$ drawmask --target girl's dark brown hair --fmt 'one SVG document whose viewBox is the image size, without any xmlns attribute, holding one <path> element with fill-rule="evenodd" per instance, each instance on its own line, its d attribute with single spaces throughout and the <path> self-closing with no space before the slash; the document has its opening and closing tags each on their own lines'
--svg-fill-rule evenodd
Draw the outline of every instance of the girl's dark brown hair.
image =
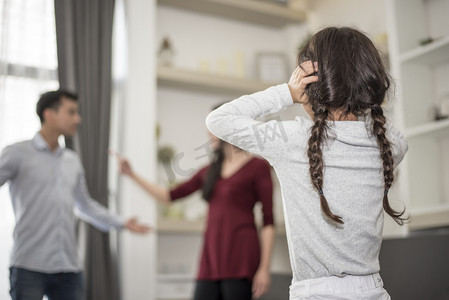
<svg viewBox="0 0 449 300">
<path fill-rule="evenodd" d="M 338 111 L 343 117 L 351 114 L 358 116 L 370 114 L 373 120 L 372 131 L 377 140 L 383 167 L 384 186 L 383 209 L 401 226 L 407 218 L 402 217 L 405 211 L 397 212 L 391 208 L 388 199 L 388 192 L 394 180 L 394 163 L 391 144 L 386 135 L 385 125 L 386 121 L 381 105 L 390 86 L 390 80 L 377 50 L 371 40 L 362 33 L 354 29 L 346 27 L 339 28 L 331 27 L 317 32 L 300 51 L 298 57 L 298 64 L 308 61 L 317 62 L 318 66 L 318 81 L 308 85 L 306 90 L 314 115 L 314 124 L 311 129 L 307 152 L 309 159 L 311 181 L 320 196 L 321 208 L 324 214 L 333 221 L 343 224 L 342 218 L 331 211 L 323 191 L 323 176 L 324 164 L 322 152 L 322 147 L 327 138 L 327 119 L 332 117 L 331 112 Z"/>
</svg>

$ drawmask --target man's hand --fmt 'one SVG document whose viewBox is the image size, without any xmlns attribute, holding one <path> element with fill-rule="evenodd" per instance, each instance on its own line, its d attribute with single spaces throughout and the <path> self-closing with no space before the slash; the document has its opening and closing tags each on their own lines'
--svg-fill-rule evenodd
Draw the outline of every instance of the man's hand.
<svg viewBox="0 0 449 300">
<path fill-rule="evenodd" d="M 252 288 L 253 298 L 258 298 L 267 292 L 268 292 L 271 282 L 270 277 L 269 270 L 262 269 L 258 269 L 254 277 L 253 282 Z"/>
<path fill-rule="evenodd" d="M 288 83 L 288 87 L 289 87 L 292 98 L 294 103 L 308 104 L 309 98 L 305 92 L 305 89 L 308 84 L 318 81 L 318 76 L 310 76 L 318 70 L 317 62 L 313 63 L 310 61 L 306 61 L 296 68 L 292 74 Z"/>
<path fill-rule="evenodd" d="M 137 218 L 133 217 L 135 218 L 128 219 L 125 224 L 125 228 L 132 232 L 141 234 L 148 233 L 151 229 L 149 226 L 142 224 L 137 221 Z"/>
</svg>

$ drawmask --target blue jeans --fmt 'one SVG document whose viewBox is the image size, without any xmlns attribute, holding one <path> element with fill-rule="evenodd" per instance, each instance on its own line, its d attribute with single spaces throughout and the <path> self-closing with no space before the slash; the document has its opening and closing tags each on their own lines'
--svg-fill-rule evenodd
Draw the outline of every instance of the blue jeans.
<svg viewBox="0 0 449 300">
<path fill-rule="evenodd" d="M 26 270 L 21 268 L 11 267 L 10 270 L 10 294 L 13 300 L 42 300 L 44 295 L 48 297 L 48 300 L 85 300 L 85 286 L 84 277 L 82 272 L 76 273 L 58 273 L 50 274 Z"/>
</svg>

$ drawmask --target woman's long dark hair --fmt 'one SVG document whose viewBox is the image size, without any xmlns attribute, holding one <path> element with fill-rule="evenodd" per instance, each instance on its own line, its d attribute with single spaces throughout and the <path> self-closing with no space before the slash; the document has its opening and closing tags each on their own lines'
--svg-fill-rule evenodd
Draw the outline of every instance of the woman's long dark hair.
<svg viewBox="0 0 449 300">
<path fill-rule="evenodd" d="M 218 181 L 221 176 L 222 164 L 225 158 L 225 154 L 224 147 L 225 141 L 219 140 L 218 148 L 214 150 L 213 154 L 212 161 L 207 172 L 202 188 L 202 197 L 207 201 L 209 201 L 212 194 L 214 190 L 216 182 Z M 216 109 L 225 103 L 221 103 L 213 107 L 212 111 Z"/>
<path fill-rule="evenodd" d="M 222 164 L 225 158 L 225 152 L 223 148 L 224 141 L 219 140 L 219 147 L 216 149 L 214 151 L 213 159 L 207 172 L 202 188 L 202 197 L 207 201 L 209 201 L 212 194 L 214 190 L 215 185 L 218 179 L 220 178 L 222 169 Z"/>
<path fill-rule="evenodd" d="M 325 119 L 332 117 L 331 112 L 337 112 L 344 116 L 352 115 L 359 116 L 370 114 L 373 120 L 372 133 L 376 137 L 383 169 L 384 185 L 383 209 L 401 226 L 407 218 L 402 217 L 405 211 L 397 212 L 391 208 L 388 199 L 388 192 L 394 180 L 394 163 L 391 144 L 386 135 L 385 125 L 386 121 L 381 105 L 390 86 L 390 80 L 377 50 L 371 40 L 362 33 L 354 29 L 345 27 L 339 28 L 331 27 L 322 30 L 315 34 L 301 50 L 298 56 L 298 64 L 309 60 L 318 63 L 318 81 L 308 85 L 306 90 L 314 115 L 314 124 L 311 129 L 311 134 L 308 144 L 308 153 L 311 180 L 320 197 L 321 209 L 326 216 L 337 223 L 343 224 L 342 218 L 331 211 L 323 191 L 323 170 L 325 165 L 322 154 L 322 145 L 326 141 L 328 127 Z"/>
</svg>

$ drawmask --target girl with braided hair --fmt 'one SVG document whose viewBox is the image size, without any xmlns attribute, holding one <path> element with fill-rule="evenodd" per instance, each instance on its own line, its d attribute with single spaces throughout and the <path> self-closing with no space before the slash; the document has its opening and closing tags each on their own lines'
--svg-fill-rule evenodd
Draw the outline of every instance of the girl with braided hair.
<svg viewBox="0 0 449 300">
<path fill-rule="evenodd" d="M 384 211 L 401 225 L 407 220 L 403 211 L 397 212 L 389 205 L 388 192 L 394 180 L 394 169 L 403 158 L 408 147 L 404 137 L 386 121 L 382 105 L 390 84 L 389 77 L 374 45 L 366 35 L 355 29 L 330 27 L 317 32 L 298 54 L 298 65 L 287 84 L 282 84 L 254 94 L 243 96 L 213 111 L 206 120 L 209 130 L 218 137 L 243 149 L 263 156 L 274 167 L 281 186 L 287 235 L 293 278 L 290 290 L 290 300 L 309 299 L 346 299 L 369 300 L 390 299 L 379 275 L 379 254 L 382 238 Z M 300 103 L 311 118 L 298 117 L 294 120 L 260 122 L 255 119 L 270 113 L 277 113 L 295 103 Z"/>
</svg>

